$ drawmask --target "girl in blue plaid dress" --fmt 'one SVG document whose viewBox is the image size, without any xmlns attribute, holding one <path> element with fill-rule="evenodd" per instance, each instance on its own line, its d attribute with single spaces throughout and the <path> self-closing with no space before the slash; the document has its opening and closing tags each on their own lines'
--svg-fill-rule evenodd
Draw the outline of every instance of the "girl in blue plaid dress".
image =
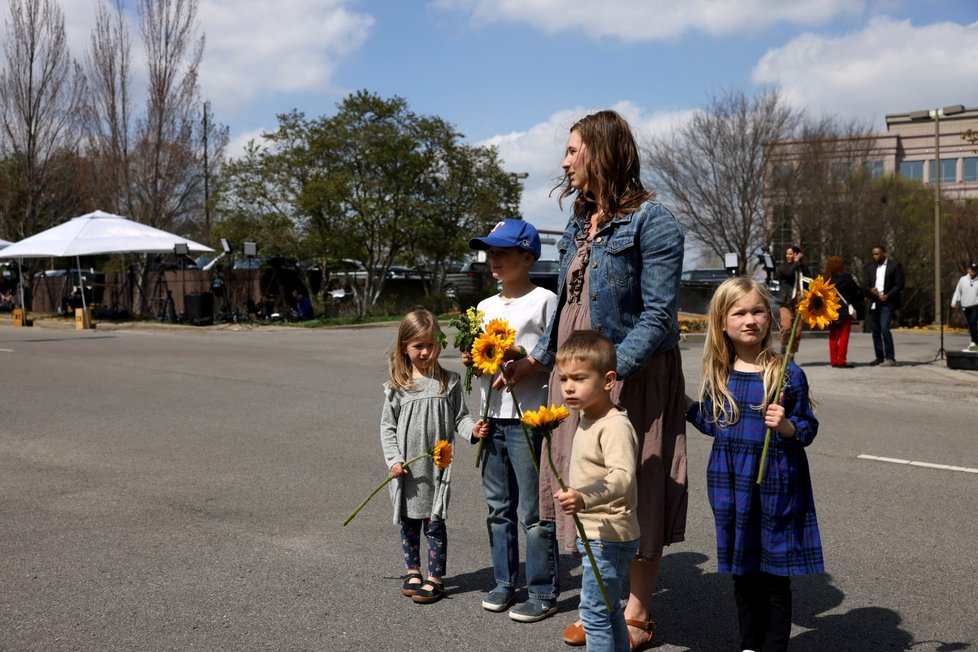
<svg viewBox="0 0 978 652">
<path fill-rule="evenodd" d="M 789 361 L 780 405 L 771 401 L 782 359 L 771 347 L 771 299 L 763 286 L 750 278 L 731 278 L 718 287 L 709 307 L 700 402 L 689 401 L 686 419 L 714 441 L 707 471 L 708 498 L 715 516 L 719 572 L 732 573 L 743 650 L 759 651 L 786 650 L 791 630 L 791 576 L 824 572 L 822 551 L 805 448 L 813 441 L 818 427 L 803 370 Z M 772 430 L 764 478 L 760 487 L 756 482 L 766 429 Z"/>
</svg>

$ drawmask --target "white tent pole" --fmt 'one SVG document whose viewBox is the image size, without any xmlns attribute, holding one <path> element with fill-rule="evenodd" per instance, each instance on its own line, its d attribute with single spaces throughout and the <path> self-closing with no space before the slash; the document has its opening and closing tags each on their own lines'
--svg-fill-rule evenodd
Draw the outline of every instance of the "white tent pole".
<svg viewBox="0 0 978 652">
<path fill-rule="evenodd" d="M 18 263 L 20 294 L 20 305 L 26 317 L 26 307 L 24 297 L 24 283 L 22 267 L 22 258 L 18 258 Z"/>
<path fill-rule="evenodd" d="M 84 291 L 85 289 L 83 280 L 82 271 L 80 267 L 80 257 L 76 255 L 76 264 L 78 269 L 79 285 L 82 299 L 84 319 L 86 323 L 88 314 Z"/>
</svg>

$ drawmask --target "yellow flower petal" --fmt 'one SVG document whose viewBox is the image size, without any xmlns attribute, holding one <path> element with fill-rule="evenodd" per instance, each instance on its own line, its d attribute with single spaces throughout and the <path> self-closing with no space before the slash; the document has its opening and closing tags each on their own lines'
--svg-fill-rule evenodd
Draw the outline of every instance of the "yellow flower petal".
<svg viewBox="0 0 978 652">
<path fill-rule="evenodd" d="M 497 318 L 488 322 L 485 327 L 485 333 L 487 334 L 500 336 L 506 349 L 509 349 L 515 341 L 516 331 L 509 327 L 508 323 L 505 319 Z"/>
<path fill-rule="evenodd" d="M 434 464 L 441 469 L 445 469 L 451 464 L 453 455 L 453 449 L 451 443 L 445 440 L 440 440 L 435 445 L 431 454 Z"/>
<path fill-rule="evenodd" d="M 505 343 L 499 335 L 484 333 L 478 336 L 472 346 L 473 365 L 485 375 L 495 375 L 501 366 L 506 348 Z"/>
<path fill-rule="evenodd" d="M 802 320 L 811 328 L 824 329 L 832 322 L 838 318 L 841 305 L 837 290 L 832 283 L 818 276 L 810 284 L 798 306 L 798 310 Z"/>
</svg>

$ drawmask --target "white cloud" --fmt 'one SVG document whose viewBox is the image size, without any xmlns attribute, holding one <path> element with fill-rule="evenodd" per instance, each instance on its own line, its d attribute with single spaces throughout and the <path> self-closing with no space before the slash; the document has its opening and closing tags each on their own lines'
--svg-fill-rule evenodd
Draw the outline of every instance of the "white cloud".
<svg viewBox="0 0 978 652">
<path fill-rule="evenodd" d="M 372 16 L 350 10 L 353 0 L 280 0 L 274 3 L 263 0 L 201 0 L 198 11 L 199 30 L 206 38 L 200 81 L 204 97 L 211 100 L 217 114 L 225 116 L 239 114 L 248 109 L 246 105 L 258 99 L 266 99 L 278 93 L 312 92 L 329 94 L 335 90 L 332 84 L 333 73 L 340 62 L 363 45 L 374 23 Z M 69 46 L 73 57 L 83 63 L 90 44 L 91 31 L 95 23 L 96 5 L 92 0 L 61 0 L 59 4 L 64 12 Z M 132 46 L 132 71 L 137 92 L 142 86 L 145 73 L 145 57 L 135 8 L 130 2 L 126 8 Z M 6 38 L 4 23 L 9 14 L 8 1 L 0 0 L 0 37 Z"/>
<path fill-rule="evenodd" d="M 579 31 L 595 37 L 610 37 L 628 41 L 639 41 L 675 38 L 692 29 L 714 35 L 752 33 L 778 23 L 785 23 L 809 26 L 822 24 L 841 14 L 855 14 L 861 11 L 864 3 L 860 0 L 692 0 L 681 2 L 673 0 L 606 0 L 596 3 L 555 0 L 437 0 L 435 4 L 444 9 L 456 9 L 470 13 L 475 25 L 499 22 L 526 23 L 546 33 Z"/>
<path fill-rule="evenodd" d="M 235 134 L 232 134 L 225 151 L 225 157 L 229 159 L 235 159 L 240 158 L 244 155 L 246 147 L 250 141 L 255 141 L 259 146 L 267 144 L 263 136 L 264 133 L 273 132 L 276 128 L 258 128 Z"/>
<path fill-rule="evenodd" d="M 233 112 L 236 105 L 281 92 L 311 92 L 326 93 L 333 90 L 331 78 L 339 61 L 360 47 L 368 36 L 374 21 L 371 16 L 347 10 L 348 0 L 280 0 L 276 2 L 261 0 L 202 0 L 198 17 L 207 40 L 200 82 L 216 106 L 226 112 Z"/>
<path fill-rule="evenodd" d="M 550 191 L 563 175 L 560 166 L 570 127 L 581 117 L 605 107 L 591 108 L 577 107 L 553 113 L 546 121 L 534 125 L 525 131 L 495 136 L 480 143 L 497 146 L 505 169 L 514 172 L 525 172 L 530 174 L 525 181 L 521 209 L 522 215 L 540 229 L 562 231 L 568 219 L 570 204 L 565 201 L 565 209 L 562 213 L 557 204 L 557 192 L 550 196 Z M 632 127 L 637 141 L 641 144 L 652 136 L 663 134 L 688 118 L 691 112 L 667 113 L 661 112 L 648 114 L 640 107 L 629 101 L 622 101 L 610 107 L 623 115 Z"/>
<path fill-rule="evenodd" d="M 907 21 L 882 17 L 874 19 L 861 31 L 837 37 L 803 34 L 782 47 L 769 51 L 754 68 L 751 78 L 758 83 L 778 83 L 789 102 L 816 112 L 859 117 L 881 123 L 884 114 L 904 112 L 953 104 L 978 105 L 978 23 L 967 25 L 944 22 L 918 27 Z"/>
</svg>

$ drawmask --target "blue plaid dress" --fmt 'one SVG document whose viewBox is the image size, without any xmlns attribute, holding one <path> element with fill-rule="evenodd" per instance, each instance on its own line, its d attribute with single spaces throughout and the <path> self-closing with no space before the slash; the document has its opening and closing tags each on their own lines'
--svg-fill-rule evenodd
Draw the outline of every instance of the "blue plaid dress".
<svg viewBox="0 0 978 652">
<path fill-rule="evenodd" d="M 764 479 L 759 487 L 756 482 L 766 427 L 759 406 L 763 404 L 763 379 L 760 373 L 733 371 L 727 386 L 740 409 L 740 421 L 728 427 L 710 422 L 711 406 L 708 401 L 691 404 L 686 419 L 702 432 L 714 438 L 707 474 L 708 496 L 716 521 L 718 571 L 740 575 L 760 571 L 780 576 L 802 575 L 825 572 L 808 462 L 804 449 L 816 436 L 818 423 L 808 398 L 808 383 L 803 371 L 793 363 L 788 364 L 783 402 L 787 416 L 798 429 L 795 438 L 784 438 L 772 431 Z"/>
</svg>

